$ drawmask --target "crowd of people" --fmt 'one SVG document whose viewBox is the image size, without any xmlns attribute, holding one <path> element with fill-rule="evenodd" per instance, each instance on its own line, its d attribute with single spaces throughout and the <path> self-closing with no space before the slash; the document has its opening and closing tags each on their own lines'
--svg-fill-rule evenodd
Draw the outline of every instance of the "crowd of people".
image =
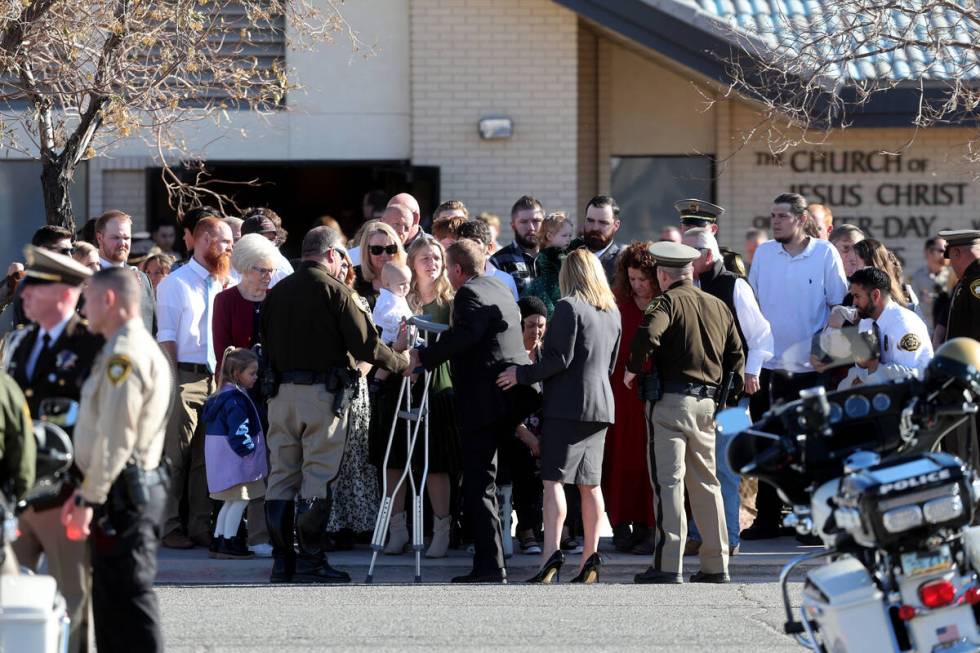
<svg viewBox="0 0 980 653">
<path fill-rule="evenodd" d="M 138 467 L 154 472 L 159 448 L 168 463 L 159 523 L 146 535 L 173 549 L 204 547 L 217 559 L 272 558 L 271 582 L 347 582 L 350 576 L 328 564 L 327 553 L 367 543 L 385 487 L 395 488 L 407 468 L 421 469 L 423 449 L 405 444 L 398 403 L 404 391 L 418 399 L 428 378 L 427 558 L 443 558 L 451 547 L 473 548 L 473 570 L 454 582 L 498 582 L 506 579 L 506 559 L 516 551 L 541 555 L 541 568 L 529 582 L 555 583 L 568 553 L 581 553 L 573 582 L 594 583 L 600 576 L 599 531 L 604 515 L 612 526 L 614 549 L 652 559 L 637 583 L 680 583 L 683 555 L 700 555 L 701 568 L 691 582 L 728 583 L 728 561 L 743 541 L 781 536 L 780 501 L 770 487 L 759 487 L 752 526 L 740 530 L 742 480 L 723 460 L 727 439 L 713 430 L 717 409 L 745 402 L 753 417 L 817 384 L 830 390 L 921 374 L 935 346 L 950 337 L 980 335 L 980 231 L 944 231 L 925 242 L 925 266 L 907 277 L 894 253 L 850 224 L 835 225 L 830 209 L 788 192 L 772 200 L 770 228 L 747 232 L 741 255 L 716 240 L 724 208 L 696 198 L 677 201 L 678 224 L 663 228 L 658 242 L 619 242 L 622 215 L 614 198 L 599 194 L 584 207 L 580 229 L 565 211 L 549 212 L 532 196 L 519 197 L 510 211 L 511 243 L 499 247 L 501 221 L 490 213 L 473 217 L 460 201 L 446 201 L 435 209 L 427 234 L 416 198 L 400 192 L 382 206 L 374 193 L 368 218 L 350 238 L 327 220 L 305 233 L 298 260 L 284 257 L 282 219 L 271 209 L 257 208 L 231 218 L 205 206 L 184 212 L 179 223 L 154 230 L 155 249 L 131 262 L 133 218 L 120 211 L 107 211 L 79 233 L 45 225 L 34 235 L 26 264 L 12 263 L 0 297 L 18 325 L 4 341 L 3 366 L 20 387 L 34 416 L 47 396 L 94 402 L 85 379 L 101 373 L 115 392 L 136 381 L 143 384 L 127 395 L 135 413 L 149 392 L 170 394 L 170 384 L 142 377 L 162 374 L 158 360 L 139 363 L 130 349 L 151 333 L 173 371 L 173 399 L 164 429 L 126 440 Z M 34 506 L 20 516 L 22 535 L 13 548 L 22 565 L 34 566 L 43 550 L 71 610 L 73 649 L 84 650 L 92 568 L 101 569 L 83 543 L 65 538 L 75 507 L 106 502 L 106 487 L 92 494 L 79 474 L 49 506 Z M 411 548 L 404 483 L 393 497 L 385 554 L 398 555 Z M 869 350 L 840 367 L 837 333 L 851 326 L 863 332 Z M 438 339 L 418 340 L 407 325 L 413 315 L 449 327 Z M 96 604 L 114 589 L 95 581 Z M 173 252 L 179 228 L 188 256 Z M 111 391 L 99 397 L 99 407 L 119 398 Z"/>
</svg>

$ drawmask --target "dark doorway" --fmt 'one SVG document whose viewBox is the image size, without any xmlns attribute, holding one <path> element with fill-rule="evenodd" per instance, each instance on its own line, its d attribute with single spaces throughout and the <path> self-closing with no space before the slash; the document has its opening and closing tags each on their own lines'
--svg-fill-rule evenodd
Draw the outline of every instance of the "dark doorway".
<svg viewBox="0 0 980 653">
<path fill-rule="evenodd" d="M 410 192 L 419 202 L 423 219 L 430 215 L 439 202 L 439 167 L 415 166 L 403 161 L 363 162 L 274 162 L 270 161 L 240 162 L 211 161 L 206 164 L 212 179 L 235 183 L 215 183 L 209 187 L 233 198 L 240 207 L 269 207 L 282 216 L 284 228 L 290 233 L 283 250 L 287 256 L 297 257 L 302 237 L 317 218 L 328 214 L 339 222 L 348 237 L 352 236 L 362 222 L 362 201 L 366 193 L 373 190 L 382 190 L 390 196 L 400 192 Z M 176 215 L 169 205 L 166 190 L 161 180 L 159 168 L 149 168 L 147 172 L 149 205 L 148 225 L 151 229 L 162 221 L 175 221 Z M 188 179 L 192 178 L 191 171 L 179 170 L 179 174 Z M 254 186 L 240 184 L 254 179 L 259 183 Z"/>
</svg>

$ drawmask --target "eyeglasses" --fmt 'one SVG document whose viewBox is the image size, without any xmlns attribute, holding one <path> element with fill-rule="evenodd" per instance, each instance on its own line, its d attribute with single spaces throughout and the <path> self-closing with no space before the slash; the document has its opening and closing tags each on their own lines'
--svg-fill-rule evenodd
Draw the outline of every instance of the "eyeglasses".
<svg viewBox="0 0 980 653">
<path fill-rule="evenodd" d="M 250 269 L 255 272 L 261 276 L 267 276 L 271 277 L 275 272 L 275 268 L 265 268 L 254 266 Z"/>
<path fill-rule="evenodd" d="M 371 255 L 380 256 L 383 254 L 394 255 L 398 254 L 399 248 L 396 244 L 386 246 L 374 245 L 370 245 L 368 249 Z"/>
</svg>

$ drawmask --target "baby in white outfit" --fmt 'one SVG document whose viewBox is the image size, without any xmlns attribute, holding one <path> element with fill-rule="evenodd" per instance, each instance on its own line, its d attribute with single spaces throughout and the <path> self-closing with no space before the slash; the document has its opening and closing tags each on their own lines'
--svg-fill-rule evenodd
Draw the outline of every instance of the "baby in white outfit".
<svg viewBox="0 0 980 653">
<path fill-rule="evenodd" d="M 388 261 L 383 267 L 381 271 L 382 288 L 372 313 L 375 324 L 382 328 L 382 339 L 390 346 L 397 338 L 401 323 L 413 315 L 407 301 L 407 295 L 410 289 L 411 273 L 408 267 L 403 264 Z M 379 368 L 374 375 L 377 380 L 384 380 L 390 375 L 387 371 Z"/>
</svg>

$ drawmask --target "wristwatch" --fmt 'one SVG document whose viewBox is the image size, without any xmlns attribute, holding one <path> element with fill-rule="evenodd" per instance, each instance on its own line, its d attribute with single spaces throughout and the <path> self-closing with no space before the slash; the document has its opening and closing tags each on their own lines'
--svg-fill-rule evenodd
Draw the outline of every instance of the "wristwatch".
<svg viewBox="0 0 980 653">
<path fill-rule="evenodd" d="M 76 494 L 74 498 L 74 503 L 76 507 L 89 507 L 93 508 L 97 505 L 85 500 L 81 494 Z"/>
</svg>

